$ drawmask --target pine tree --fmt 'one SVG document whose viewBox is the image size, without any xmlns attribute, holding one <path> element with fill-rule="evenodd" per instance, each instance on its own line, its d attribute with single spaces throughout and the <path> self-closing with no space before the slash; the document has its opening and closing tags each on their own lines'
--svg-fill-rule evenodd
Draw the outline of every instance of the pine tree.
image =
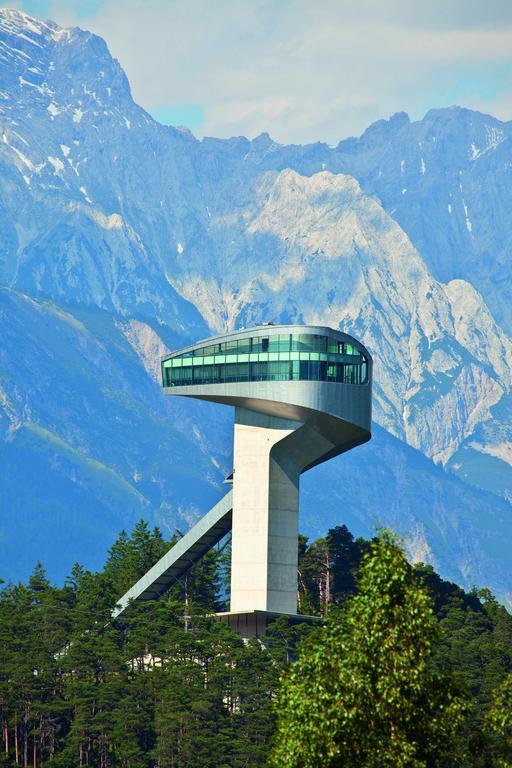
<svg viewBox="0 0 512 768">
<path fill-rule="evenodd" d="M 356 572 L 367 543 L 360 539 L 356 540 L 344 525 L 329 530 L 327 536 L 311 543 L 304 537 L 299 537 L 299 591 L 298 596 L 299 612 L 308 615 L 325 616 L 332 605 L 339 605 L 356 591 Z"/>
</svg>

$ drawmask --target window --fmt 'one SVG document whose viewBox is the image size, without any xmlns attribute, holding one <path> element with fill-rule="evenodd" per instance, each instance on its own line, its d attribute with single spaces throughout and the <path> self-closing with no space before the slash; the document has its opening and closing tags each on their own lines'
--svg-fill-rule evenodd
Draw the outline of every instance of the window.
<svg viewBox="0 0 512 768">
<path fill-rule="evenodd" d="M 253 341 L 249 338 L 244 338 L 246 339 L 239 339 L 238 342 L 238 354 L 249 354 L 251 351 L 251 341 Z"/>
<path fill-rule="evenodd" d="M 290 364 L 291 368 L 290 372 L 290 376 L 291 380 L 300 380 L 300 362 L 296 360 L 292 360 Z"/>
<path fill-rule="evenodd" d="M 266 337 L 248 337 L 205 346 L 165 360 L 162 365 L 162 379 L 165 387 L 253 381 L 323 381 L 348 384 L 364 384 L 368 379 L 368 362 L 365 356 L 356 346 L 325 335 L 324 334 L 273 334 Z"/>
</svg>

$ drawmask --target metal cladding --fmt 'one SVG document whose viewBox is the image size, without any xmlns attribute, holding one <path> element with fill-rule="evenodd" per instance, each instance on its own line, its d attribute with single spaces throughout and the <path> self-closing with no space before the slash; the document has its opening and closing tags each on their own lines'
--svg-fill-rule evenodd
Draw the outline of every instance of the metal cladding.
<svg viewBox="0 0 512 768">
<path fill-rule="evenodd" d="M 165 357 L 162 362 L 163 371 L 167 362 L 181 356 L 209 347 L 246 339 L 270 339 L 285 335 L 333 339 L 358 351 L 365 360 L 366 370 L 365 382 L 357 384 L 319 380 L 253 380 L 217 383 L 177 385 L 165 387 L 166 394 L 206 400 L 247 409 L 279 418 L 300 422 L 302 426 L 288 438 L 286 444 L 280 448 L 287 451 L 291 460 L 296 460 L 302 472 L 371 439 L 371 411 L 372 359 L 365 347 L 353 337 L 325 326 L 283 325 L 277 326 L 262 326 L 252 329 L 247 329 L 205 340 Z M 327 365 L 331 356 L 326 352 L 325 356 Z M 258 352 L 258 357 L 271 354 Z M 309 354 L 297 350 L 299 355 Z"/>
</svg>

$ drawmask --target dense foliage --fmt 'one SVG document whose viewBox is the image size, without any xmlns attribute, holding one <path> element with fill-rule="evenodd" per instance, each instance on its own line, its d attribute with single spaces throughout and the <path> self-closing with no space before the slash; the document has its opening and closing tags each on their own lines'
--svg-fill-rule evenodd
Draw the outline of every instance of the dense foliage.
<svg viewBox="0 0 512 768">
<path fill-rule="evenodd" d="M 405 738 L 424 729 L 424 756 L 446 754 L 451 743 L 451 763 L 476 768 L 512 765 L 511 713 L 512 617 L 486 592 L 469 594 L 441 578 L 428 566 L 407 567 L 404 561 L 387 563 L 375 543 L 355 540 L 343 526 L 314 542 L 300 541 L 299 610 L 312 615 L 330 615 L 326 629 L 304 624 L 294 628 L 281 619 L 272 626 L 263 646 L 257 639 L 246 643 L 210 615 L 226 606 L 226 552 L 214 550 L 160 600 L 132 611 L 123 621 L 110 622 L 110 612 L 118 597 L 170 547 L 158 531 L 140 522 L 130 536 L 122 532 L 112 548 L 103 572 L 93 574 L 76 565 L 63 588 L 51 585 L 39 564 L 27 584 L 5 585 L 0 592 L 0 673 L 1 765 L 111 768 L 224 768 L 267 765 L 278 719 L 286 704 L 286 683 L 279 698 L 279 677 L 297 674 L 293 659 L 318 646 L 320 634 L 325 631 L 334 653 L 337 642 L 345 642 L 357 666 L 340 668 L 336 685 L 348 685 L 348 675 L 378 673 L 393 692 L 392 673 L 412 686 L 410 707 L 399 711 L 411 726 Z M 430 732 L 427 720 L 414 722 L 416 679 L 431 686 L 433 706 L 457 704 L 445 731 Z M 375 703 L 360 689 L 353 692 L 360 731 L 372 735 L 364 722 Z M 386 654 L 368 629 L 383 631 L 393 624 L 400 653 Z M 361 559 L 374 574 L 372 602 L 368 599 L 368 576 L 357 575 Z M 428 590 L 433 600 L 434 621 L 420 583 Z M 390 715 L 383 711 L 378 727 L 386 729 Z M 381 605 L 379 630 L 372 608 Z M 382 575 L 387 567 L 397 574 L 394 580 Z M 331 705 L 328 723 L 337 728 Z M 466 711 L 462 724 L 456 728 L 462 708 Z M 304 704 L 313 691 L 304 690 Z M 390 667 L 390 658 L 402 664 Z M 449 685 L 437 685 L 443 678 Z"/>
<path fill-rule="evenodd" d="M 338 766 L 361 768 L 440 768 L 456 760 L 456 733 L 463 720 L 464 705 L 448 673 L 437 669 L 431 660 L 440 631 L 427 590 L 411 572 L 403 551 L 385 531 L 365 552 L 359 573 L 357 594 L 346 601 L 345 605 L 330 612 L 323 627 L 303 644 L 299 658 L 283 681 L 279 699 L 276 741 L 272 762 L 279 768 L 334 768 Z"/>
</svg>

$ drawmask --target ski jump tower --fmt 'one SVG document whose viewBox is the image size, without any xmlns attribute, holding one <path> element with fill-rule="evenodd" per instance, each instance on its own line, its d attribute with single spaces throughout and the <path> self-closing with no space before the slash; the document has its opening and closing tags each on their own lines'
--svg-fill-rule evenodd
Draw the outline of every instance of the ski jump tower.
<svg viewBox="0 0 512 768">
<path fill-rule="evenodd" d="M 181 576 L 210 548 L 232 529 L 231 600 L 230 612 L 218 615 L 244 636 L 263 634 L 269 620 L 283 614 L 297 618 L 297 582 L 299 479 L 303 472 L 371 439 L 371 411 L 372 361 L 368 352 L 356 339 L 328 327 L 296 325 L 264 325 L 205 340 L 171 354 L 162 360 L 163 385 L 166 394 L 207 400 L 234 407 L 234 465 L 231 490 L 121 598 L 114 615 L 118 616 L 134 601 L 156 598 Z"/>
</svg>

